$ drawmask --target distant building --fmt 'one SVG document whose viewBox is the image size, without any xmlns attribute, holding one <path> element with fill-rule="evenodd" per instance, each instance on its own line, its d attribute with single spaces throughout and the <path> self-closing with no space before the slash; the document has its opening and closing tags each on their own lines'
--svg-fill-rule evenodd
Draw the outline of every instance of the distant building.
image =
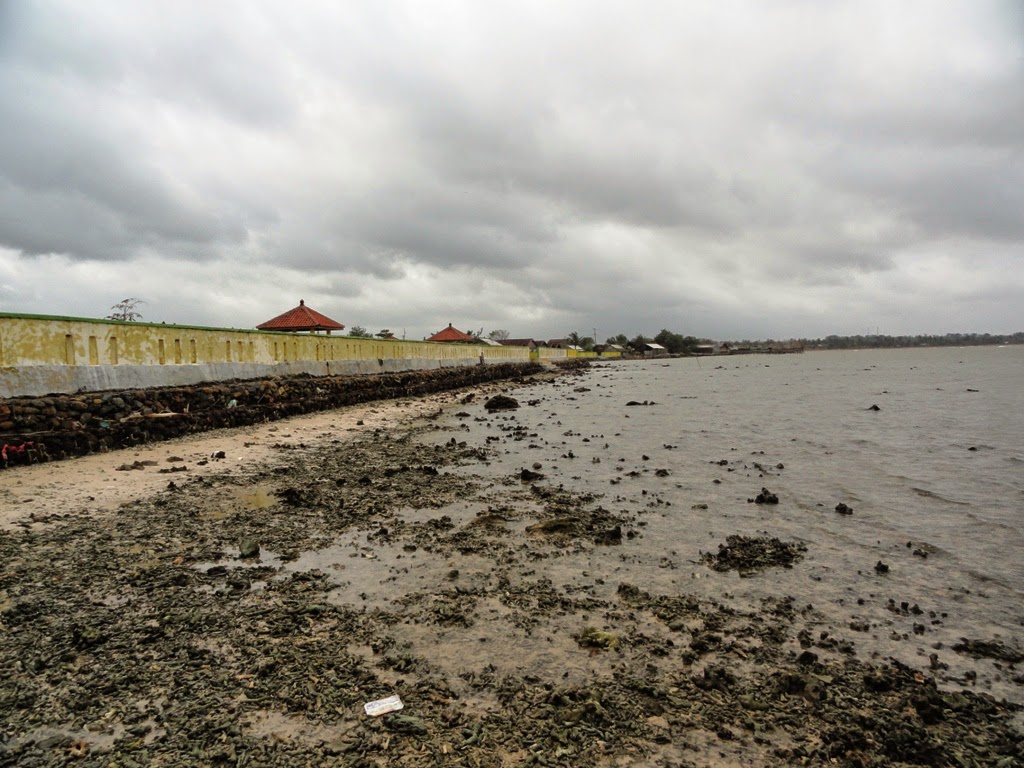
<svg viewBox="0 0 1024 768">
<path fill-rule="evenodd" d="M 643 353 L 645 357 L 657 357 L 666 356 L 668 353 L 667 349 L 663 346 L 654 342 L 646 342 L 643 347 Z"/>
<path fill-rule="evenodd" d="M 455 328 L 450 322 L 448 327 L 427 338 L 426 341 L 453 343 L 478 343 L 478 339 Z"/>
<path fill-rule="evenodd" d="M 500 343 L 503 346 L 508 346 L 525 347 L 533 351 L 543 344 L 543 342 L 538 343 L 537 341 L 531 338 L 521 338 L 519 339 L 509 339 L 501 340 Z"/>
<path fill-rule="evenodd" d="M 311 333 L 324 332 L 329 335 L 333 331 L 340 331 L 344 329 L 344 325 L 306 306 L 304 300 L 300 300 L 300 305 L 255 327 L 259 330 L 291 332 L 306 332 Z"/>
</svg>

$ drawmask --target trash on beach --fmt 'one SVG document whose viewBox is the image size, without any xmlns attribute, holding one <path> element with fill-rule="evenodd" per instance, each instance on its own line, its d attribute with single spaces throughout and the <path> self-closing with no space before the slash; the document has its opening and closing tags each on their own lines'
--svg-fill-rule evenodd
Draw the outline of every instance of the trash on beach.
<svg viewBox="0 0 1024 768">
<path fill-rule="evenodd" d="M 375 717 L 389 713 L 399 711 L 403 709 L 404 705 L 398 694 L 386 698 L 365 703 L 364 710 L 368 716 Z"/>
</svg>

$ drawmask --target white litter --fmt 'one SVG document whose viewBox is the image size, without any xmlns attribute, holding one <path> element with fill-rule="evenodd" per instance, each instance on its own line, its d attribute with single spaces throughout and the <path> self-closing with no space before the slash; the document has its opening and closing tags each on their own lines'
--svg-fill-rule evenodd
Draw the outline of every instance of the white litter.
<svg viewBox="0 0 1024 768">
<path fill-rule="evenodd" d="M 364 710 L 367 715 L 374 717 L 393 712 L 399 711 L 403 709 L 404 705 L 398 694 L 386 698 L 365 703 Z"/>
</svg>

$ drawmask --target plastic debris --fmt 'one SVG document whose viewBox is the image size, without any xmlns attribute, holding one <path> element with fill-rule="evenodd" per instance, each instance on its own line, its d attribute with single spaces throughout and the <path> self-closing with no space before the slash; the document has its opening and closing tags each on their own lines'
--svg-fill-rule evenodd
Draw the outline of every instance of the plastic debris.
<svg viewBox="0 0 1024 768">
<path fill-rule="evenodd" d="M 389 713 L 399 711 L 403 709 L 404 705 L 398 694 L 386 698 L 365 703 L 364 710 L 368 716 L 375 717 Z"/>
</svg>

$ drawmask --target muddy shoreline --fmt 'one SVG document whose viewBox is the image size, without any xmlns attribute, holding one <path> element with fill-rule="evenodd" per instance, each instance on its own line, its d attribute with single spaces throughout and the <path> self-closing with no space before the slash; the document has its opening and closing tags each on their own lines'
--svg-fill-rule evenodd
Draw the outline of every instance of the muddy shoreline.
<svg viewBox="0 0 1024 768">
<path fill-rule="evenodd" d="M 808 630 L 820 609 L 780 592 L 753 610 L 730 599 L 651 589 L 630 576 L 627 553 L 645 547 L 646 510 L 615 505 L 603 488 L 590 493 L 568 490 L 550 465 L 496 479 L 484 470 L 506 443 L 533 439 L 524 423 L 481 407 L 498 385 L 441 396 L 440 405 L 466 420 L 500 426 L 484 445 L 463 439 L 468 429 L 432 412 L 419 419 L 302 443 L 281 422 L 268 457 L 221 472 L 160 474 L 160 491 L 112 509 L 64 509 L 0 538 L 0 766 L 73 765 L 613 766 L 840 765 L 1013 766 L 1024 760 L 1017 706 L 978 692 L 938 687 L 934 674 L 893 661 L 859 659 L 845 638 Z M 701 566 L 769 575 L 774 568 L 800 568 L 802 552 L 797 542 L 722 536 L 722 547 Z M 404 710 L 374 719 L 363 714 L 364 703 L 396 694 Z M 976 644 L 965 651 L 995 656 L 1014 649 Z M 572 564 L 573 577 L 555 580 L 551 565 Z M 134 470 L 151 476 L 174 461 Z M 567 375 L 556 386 L 579 386 Z M 998 659 L 1011 671 L 1018 660 Z"/>
</svg>

